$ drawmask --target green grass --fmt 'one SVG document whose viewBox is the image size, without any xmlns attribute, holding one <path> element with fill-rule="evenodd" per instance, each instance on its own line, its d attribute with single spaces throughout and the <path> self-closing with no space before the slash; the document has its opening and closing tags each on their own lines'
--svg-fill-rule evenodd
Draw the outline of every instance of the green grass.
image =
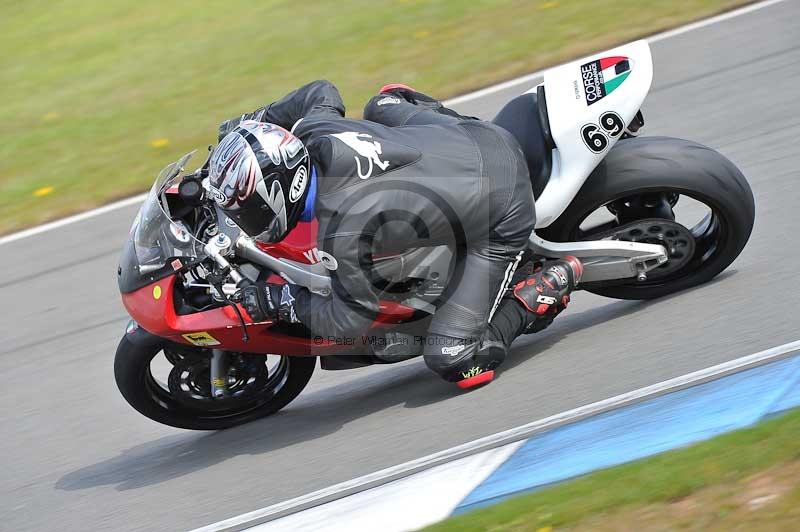
<svg viewBox="0 0 800 532">
<path fill-rule="evenodd" d="M 739 5 L 748 0 L 545 0 L 537 1 L 505 0 L 349 0 L 340 2 L 313 0 L 209 1 L 93 0 L 0 0 L 0 234 L 145 190 L 161 166 L 189 150 L 214 142 L 218 122 L 272 101 L 302 83 L 321 77 L 337 83 L 353 116 L 358 116 L 366 99 L 385 82 L 402 81 L 443 98 Z M 167 138 L 166 146 L 152 147 L 152 141 Z"/>
<path fill-rule="evenodd" d="M 785 500 L 776 500 L 797 514 L 800 507 L 800 410 L 794 410 L 784 416 L 689 447 L 595 473 L 548 489 L 517 497 L 488 508 L 464 514 L 428 528 L 428 532 L 480 531 L 515 532 L 568 528 L 622 530 L 636 528 L 648 531 L 647 520 L 652 519 L 655 529 L 674 529 L 703 522 L 703 528 L 717 524 L 721 530 L 727 527 L 713 521 L 726 518 L 742 520 L 755 518 L 737 498 L 751 490 L 756 498 L 757 484 L 764 484 L 780 492 Z M 785 519 L 788 510 L 776 511 L 772 509 L 773 520 Z M 759 473 L 762 478 L 747 478 Z M 781 479 L 781 471 L 788 478 Z M 800 521 L 800 514 L 792 517 Z"/>
</svg>

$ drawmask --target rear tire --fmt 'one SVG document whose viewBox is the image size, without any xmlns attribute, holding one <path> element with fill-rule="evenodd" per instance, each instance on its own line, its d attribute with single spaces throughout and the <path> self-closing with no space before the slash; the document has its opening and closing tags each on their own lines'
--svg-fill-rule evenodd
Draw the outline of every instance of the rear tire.
<svg viewBox="0 0 800 532">
<path fill-rule="evenodd" d="M 308 384 L 316 365 L 316 357 L 284 357 L 287 365 L 282 368 L 285 373 L 271 395 L 255 396 L 251 400 L 242 402 L 235 408 L 214 411 L 190 407 L 170 396 L 169 390 L 158 387 L 151 373 L 151 360 L 165 348 L 175 344 L 149 334 L 139 327 L 125 334 L 119 343 L 114 362 L 115 380 L 122 395 L 131 406 L 145 416 L 160 423 L 178 428 L 200 430 L 220 430 L 243 424 L 275 413 L 291 402 Z"/>
<path fill-rule="evenodd" d="M 635 280 L 587 283 L 582 287 L 593 293 L 619 299 L 648 299 L 660 297 L 707 282 L 727 268 L 742 251 L 752 231 L 755 215 L 755 204 L 751 188 L 740 171 L 731 161 L 712 149 L 691 141 L 665 137 L 641 137 L 619 141 L 590 176 L 573 201 L 555 222 L 537 233 L 547 240 L 562 242 L 591 239 L 591 233 L 582 234 L 581 224 L 592 212 L 620 198 L 651 193 L 679 194 L 692 197 L 710 208 L 716 228 L 715 241 L 709 249 L 698 248 L 698 256 L 679 270 L 662 279 L 640 283 Z"/>
</svg>

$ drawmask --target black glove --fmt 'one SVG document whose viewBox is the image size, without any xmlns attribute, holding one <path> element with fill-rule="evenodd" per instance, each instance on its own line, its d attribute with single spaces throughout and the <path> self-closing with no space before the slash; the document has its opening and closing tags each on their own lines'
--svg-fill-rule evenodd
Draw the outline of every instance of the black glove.
<svg viewBox="0 0 800 532">
<path fill-rule="evenodd" d="M 259 322 L 268 320 L 292 323 L 299 323 L 295 310 L 295 296 L 300 287 L 288 284 L 281 285 L 258 282 L 243 288 L 241 294 L 242 305 L 253 320 Z"/>
<path fill-rule="evenodd" d="M 218 132 L 218 143 L 240 123 L 246 120 L 251 120 L 262 121 L 266 113 L 266 107 L 257 110 L 251 113 L 246 113 L 237 118 L 233 118 L 225 121 L 220 124 Z"/>
</svg>

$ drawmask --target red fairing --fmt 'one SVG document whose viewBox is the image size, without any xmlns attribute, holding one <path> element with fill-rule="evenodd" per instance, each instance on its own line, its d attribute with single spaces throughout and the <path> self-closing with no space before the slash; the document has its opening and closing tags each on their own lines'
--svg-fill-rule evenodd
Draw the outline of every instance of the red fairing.
<svg viewBox="0 0 800 532">
<path fill-rule="evenodd" d="M 207 343 L 209 337 L 222 348 L 227 350 L 260 353 L 278 353 L 288 355 L 302 355 L 319 354 L 320 350 L 324 351 L 328 346 L 327 341 L 312 346 L 315 353 L 311 353 L 311 343 L 308 339 L 279 334 L 270 331 L 271 323 L 267 322 L 249 325 L 247 329 L 250 339 L 247 343 L 243 342 L 241 325 L 234 310 L 229 307 L 224 307 L 191 314 L 178 316 L 174 309 L 173 290 L 177 279 L 174 275 L 122 296 L 123 303 L 128 312 L 138 324 L 150 333 L 189 345 L 198 345 L 197 339 L 204 339 L 208 347 L 214 346 Z M 239 307 L 248 325 L 253 322 L 244 310 Z M 182 335 L 186 334 L 195 338 L 194 342 Z"/>
<path fill-rule="evenodd" d="M 332 354 L 347 348 L 347 344 L 327 340 L 296 337 L 274 332 L 270 321 L 253 324 L 252 320 L 242 307 L 238 307 L 248 325 L 247 330 L 250 340 L 244 343 L 241 325 L 235 311 L 228 306 L 186 315 L 176 315 L 173 292 L 178 277 L 174 275 L 146 286 L 134 292 L 122 295 L 122 301 L 129 314 L 139 325 L 152 334 L 189 345 L 218 346 L 226 350 L 259 353 L 277 353 L 285 355 L 315 355 Z M 407 320 L 414 314 L 414 309 L 392 302 L 380 302 L 381 313 L 374 322 L 378 327 Z"/>
<path fill-rule="evenodd" d="M 341 342 L 288 336 L 271 330 L 272 322 L 263 322 L 255 324 L 243 308 L 238 306 L 248 326 L 249 342 L 244 342 L 241 324 L 234 310 L 228 306 L 181 316 L 176 314 L 173 291 L 178 278 L 174 275 L 144 287 L 132 293 L 122 295 L 123 303 L 129 313 L 140 326 L 151 333 L 177 342 L 191 345 L 216 346 L 226 350 L 259 353 L 277 353 L 285 355 L 310 355 L 333 354 L 344 347 Z M 272 255 L 307 264 L 314 264 L 321 260 L 317 244 L 318 223 L 315 219 L 309 222 L 301 222 L 280 242 L 272 244 L 257 243 L 259 247 Z M 415 313 L 414 309 L 395 302 L 381 301 L 380 311 L 373 326 L 381 328 L 411 319 Z M 282 278 L 273 274 L 268 278 L 268 282 L 285 283 Z"/>
<path fill-rule="evenodd" d="M 267 244 L 259 242 L 256 243 L 260 249 L 274 256 L 284 258 L 306 264 L 313 264 L 320 261 L 318 252 L 314 251 L 317 246 L 317 239 L 318 223 L 316 219 L 306 222 L 299 222 L 295 228 L 280 242 Z"/>
</svg>

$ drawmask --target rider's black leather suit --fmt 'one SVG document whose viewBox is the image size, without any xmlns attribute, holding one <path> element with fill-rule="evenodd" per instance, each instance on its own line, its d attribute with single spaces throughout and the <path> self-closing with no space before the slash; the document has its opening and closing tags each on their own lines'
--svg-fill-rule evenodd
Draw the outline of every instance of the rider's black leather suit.
<svg viewBox="0 0 800 532">
<path fill-rule="evenodd" d="M 441 244 L 457 245 L 464 252 L 444 298 L 430 324 L 424 354 L 429 367 L 442 374 L 475 351 L 499 307 L 520 306 L 502 298 L 535 224 L 534 199 L 525 158 L 516 140 L 506 131 L 490 123 L 416 105 L 390 94 L 373 97 L 364 109 L 365 120 L 346 119 L 343 102 L 335 86 L 326 81 L 314 81 L 261 110 L 260 119 L 290 129 L 305 143 L 318 173 L 315 212 L 320 224 L 319 248 L 334 257 L 339 266 L 332 272 L 333 297 L 322 297 L 303 290 L 296 295 L 296 316 L 315 334 L 325 338 L 359 335 L 368 330 L 378 309 L 379 296 L 368 274 L 373 254 Z M 508 344 L 515 334 L 502 334 Z M 454 339 L 465 348 L 452 347 Z"/>
</svg>

